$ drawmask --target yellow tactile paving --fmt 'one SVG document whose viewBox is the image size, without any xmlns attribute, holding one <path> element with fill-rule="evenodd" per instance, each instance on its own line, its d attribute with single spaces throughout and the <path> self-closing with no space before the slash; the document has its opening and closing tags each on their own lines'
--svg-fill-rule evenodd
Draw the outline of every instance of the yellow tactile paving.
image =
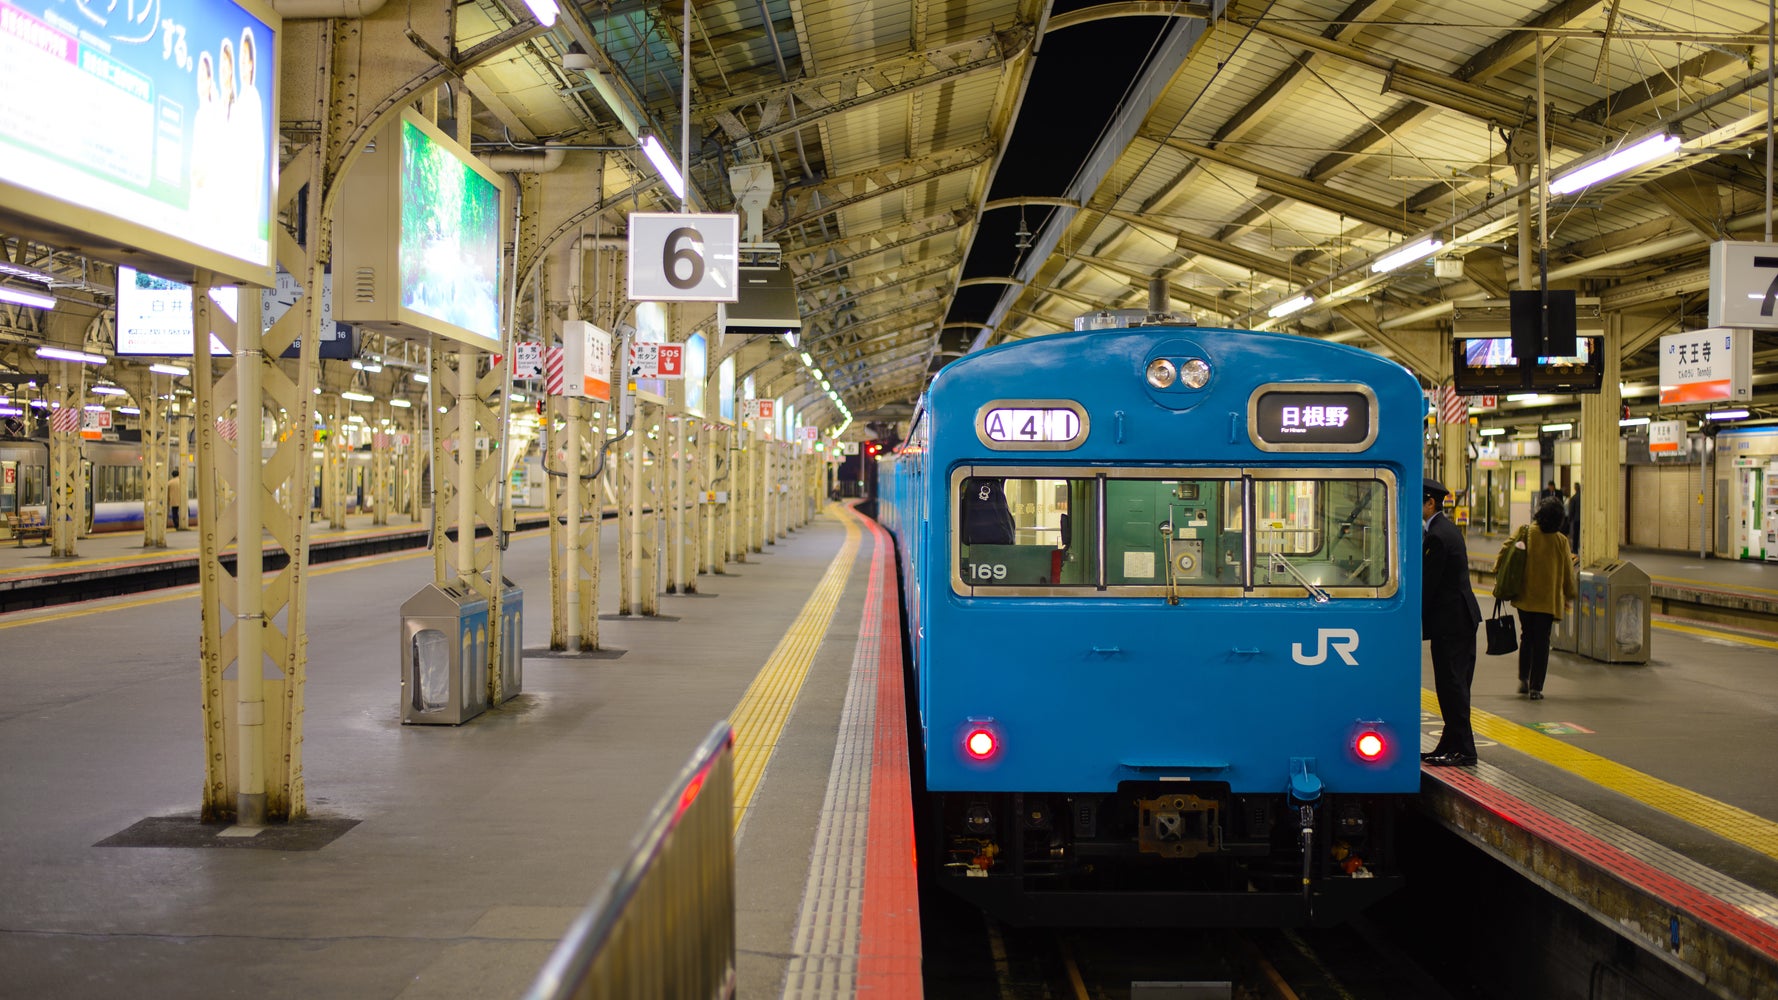
<svg viewBox="0 0 1778 1000">
<path fill-rule="evenodd" d="M 1472 709 L 1472 721 L 1476 732 L 1499 743 L 1724 838 L 1774 858 L 1778 858 L 1778 825 L 1754 814 L 1653 777 L 1481 710 Z M 1422 688 L 1422 708 L 1436 718 L 1438 711 L 1436 693 Z"/>
<path fill-rule="evenodd" d="M 1692 579 L 1650 574 L 1650 580 L 1683 587 L 1710 590 L 1757 593 L 1771 595 L 1778 595 L 1778 590 L 1751 586 L 1738 582 L 1731 585 L 1709 583 Z"/>
<path fill-rule="evenodd" d="M 735 735 L 734 756 L 734 823 L 739 826 L 762 777 L 817 651 L 828 629 L 860 544 L 861 535 L 856 516 L 845 510 L 846 539 L 820 582 L 729 718 Z M 829 505 L 829 512 L 838 512 L 842 509 Z"/>
</svg>

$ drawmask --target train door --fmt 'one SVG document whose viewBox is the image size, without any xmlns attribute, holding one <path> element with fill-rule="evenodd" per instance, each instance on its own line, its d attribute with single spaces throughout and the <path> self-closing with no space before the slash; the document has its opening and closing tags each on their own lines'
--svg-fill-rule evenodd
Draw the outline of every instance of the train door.
<svg viewBox="0 0 1778 1000">
<path fill-rule="evenodd" d="M 5 461 L 0 463 L 0 514 L 8 515 L 17 514 L 19 507 L 18 491 L 19 487 L 19 461 Z"/>
<path fill-rule="evenodd" d="M 92 534 L 94 524 L 95 502 L 95 466 L 92 460 L 88 459 L 83 456 L 81 460 L 85 485 L 84 494 L 84 512 L 83 525 L 80 535 L 85 536 Z"/>
</svg>

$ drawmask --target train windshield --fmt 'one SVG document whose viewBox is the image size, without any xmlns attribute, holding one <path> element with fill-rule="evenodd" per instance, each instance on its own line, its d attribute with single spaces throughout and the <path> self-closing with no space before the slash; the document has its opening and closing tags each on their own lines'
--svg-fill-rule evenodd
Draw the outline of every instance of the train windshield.
<svg viewBox="0 0 1778 1000">
<path fill-rule="evenodd" d="M 1020 469 L 1000 475 L 979 466 L 954 475 L 955 588 L 966 594 L 993 587 L 997 593 L 1203 596 L 1371 597 L 1393 592 L 1396 582 L 1390 530 L 1394 476 L 1383 470 L 1238 469 L 1194 471 L 1190 478 L 1147 470 L 1067 470 L 1067 474 Z"/>
</svg>

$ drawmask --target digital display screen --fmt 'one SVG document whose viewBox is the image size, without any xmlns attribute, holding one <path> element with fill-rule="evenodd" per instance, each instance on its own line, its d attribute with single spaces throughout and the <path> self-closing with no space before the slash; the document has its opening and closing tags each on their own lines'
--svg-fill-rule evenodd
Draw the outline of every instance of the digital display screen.
<svg viewBox="0 0 1778 1000">
<path fill-rule="evenodd" d="M 1275 390 L 1259 393 L 1253 428 L 1260 442 L 1273 445 L 1360 445 L 1372 438 L 1374 423 L 1371 400 L 1366 394 L 1354 391 L 1320 391 Z"/>
<path fill-rule="evenodd" d="M 500 268 L 500 186 L 471 168 L 454 148 L 436 140 L 414 117 L 404 116 L 400 123 L 401 147 L 401 203 L 399 267 L 402 306 L 418 314 L 465 330 L 498 343 L 501 337 Z"/>
<path fill-rule="evenodd" d="M 1465 366 L 1471 368 L 1513 367 L 1519 364 L 1513 352 L 1513 341 L 1509 338 L 1478 338 L 1463 341 Z M 1577 338 L 1576 344 L 1578 353 L 1574 356 L 1554 357 L 1538 357 L 1539 365 L 1562 364 L 1585 364 L 1589 362 L 1591 353 L 1590 338 Z"/>
<path fill-rule="evenodd" d="M 987 411 L 983 417 L 983 432 L 988 441 L 1006 443 L 1071 443 L 1080 439 L 1082 423 L 1080 417 L 1075 411 L 1065 408 L 995 408 Z"/>
<path fill-rule="evenodd" d="M 686 338 L 684 357 L 684 400 L 687 411 L 693 415 L 701 417 L 705 415 L 704 402 L 707 377 L 707 341 L 701 333 L 695 333 Z"/>
<path fill-rule="evenodd" d="M 116 306 L 116 354 L 123 355 L 190 357 L 194 352 L 193 320 L 190 285 L 120 266 L 118 270 L 118 288 Z M 232 287 L 210 289 L 211 299 L 231 317 L 238 320 L 238 290 Z M 212 335 L 210 339 L 210 354 L 224 356 L 230 353 L 221 340 Z"/>
<path fill-rule="evenodd" d="M 273 31 L 264 18 L 229 0 L 129 0 L 109 3 L 86 0 L 0 0 L 0 183 L 50 198 L 38 212 L 51 224 L 61 224 L 55 203 L 103 214 L 118 223 L 110 235 L 119 240 L 145 229 L 169 237 L 167 255 L 183 259 L 200 256 L 180 247 L 208 251 L 220 258 L 202 264 L 242 278 L 262 273 L 270 264 L 274 89 L 278 78 Z"/>
<path fill-rule="evenodd" d="M 190 285 L 119 265 L 116 307 L 116 354 L 121 355 L 168 357 L 191 357 L 194 349 Z M 260 320 L 263 332 L 269 329 L 274 318 L 271 302 L 288 308 L 300 298 L 300 293 L 289 291 L 290 276 L 280 270 L 277 289 L 250 290 L 248 320 Z M 333 322 L 324 297 L 320 358 L 350 359 L 357 353 L 350 326 Z M 233 287 L 213 287 L 209 294 L 231 319 L 242 320 L 238 310 L 239 290 Z M 210 336 L 211 355 L 226 356 L 230 353 L 218 337 Z M 299 358 L 300 337 L 280 355 L 284 358 Z M 260 306 L 256 317 L 254 305 Z"/>
</svg>

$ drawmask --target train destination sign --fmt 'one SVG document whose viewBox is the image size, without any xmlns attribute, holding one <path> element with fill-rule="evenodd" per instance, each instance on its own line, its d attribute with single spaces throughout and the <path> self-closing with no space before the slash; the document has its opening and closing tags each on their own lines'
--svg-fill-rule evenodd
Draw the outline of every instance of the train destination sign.
<svg viewBox="0 0 1778 1000">
<path fill-rule="evenodd" d="M 1084 411 L 1079 405 L 1070 401 L 993 401 L 978 411 L 977 427 L 978 437 L 985 446 L 1001 450 L 1058 450 L 1076 447 L 1085 440 L 1088 426 Z"/>
<path fill-rule="evenodd" d="M 1361 450 L 1369 445 L 1375 438 L 1374 397 L 1361 386 L 1319 386 L 1309 388 L 1272 384 L 1256 390 L 1249 406 L 1249 430 L 1256 445 L 1264 450 L 1277 451 L 1310 450 Z"/>
</svg>

